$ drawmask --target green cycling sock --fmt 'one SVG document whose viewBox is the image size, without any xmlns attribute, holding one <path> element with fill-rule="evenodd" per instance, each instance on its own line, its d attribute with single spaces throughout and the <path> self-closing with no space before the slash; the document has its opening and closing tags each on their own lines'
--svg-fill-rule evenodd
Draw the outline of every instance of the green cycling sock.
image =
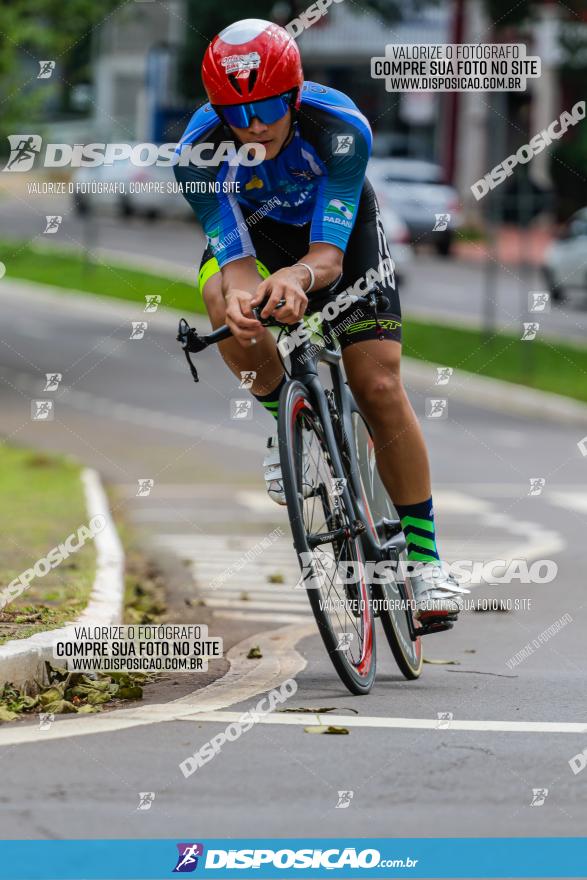
<svg viewBox="0 0 587 880">
<path fill-rule="evenodd" d="M 434 517 L 432 497 L 425 501 L 416 504 L 402 505 L 395 504 L 406 540 L 407 546 L 408 561 L 418 561 L 426 563 L 439 563 L 440 560 L 436 544 Z"/>
</svg>

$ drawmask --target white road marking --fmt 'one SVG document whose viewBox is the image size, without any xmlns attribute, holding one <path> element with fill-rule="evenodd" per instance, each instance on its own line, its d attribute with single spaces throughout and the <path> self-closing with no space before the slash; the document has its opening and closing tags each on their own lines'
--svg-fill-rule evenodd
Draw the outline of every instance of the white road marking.
<svg viewBox="0 0 587 880">
<path fill-rule="evenodd" d="M 547 500 L 565 509 L 580 513 L 587 513 L 587 492 L 565 491 L 551 491 L 546 496 Z"/>
<path fill-rule="evenodd" d="M 318 725 L 329 725 L 360 728 L 390 728 L 436 730 L 444 733 L 448 730 L 462 731 L 540 733 L 587 733 L 587 722 L 537 722 L 474 720 L 451 720 L 447 728 L 444 722 L 438 719 L 366 716 L 303 713 L 281 713 L 275 712 L 259 718 L 260 724 L 309 726 Z M 198 713 L 192 716 L 184 716 L 181 720 L 224 724 L 229 724 L 239 719 L 243 712 L 217 711 L 206 713 Z"/>
<path fill-rule="evenodd" d="M 48 729 L 41 731 L 37 724 L 6 725 L 0 728 L 0 747 L 33 743 L 37 746 L 41 743 L 73 737 L 117 732 L 151 724 L 182 721 L 201 723 L 227 724 L 239 719 L 243 712 L 223 711 L 235 703 L 245 703 L 252 698 L 279 686 L 302 671 L 307 663 L 294 646 L 301 640 L 316 633 L 315 624 L 302 624 L 256 634 L 235 646 L 227 655 L 230 665 L 228 673 L 208 686 L 169 703 L 118 710 L 100 715 L 61 718 Z M 539 722 L 472 720 L 452 720 L 448 728 L 437 719 L 369 716 L 356 716 L 308 713 L 274 713 L 261 719 L 261 723 L 280 725 L 305 725 L 324 724 L 353 728 L 442 730 L 489 732 L 514 732 L 552 734 L 566 733 L 587 734 L 587 722 Z M 260 645 L 263 656 L 260 660 L 250 661 L 246 656 L 253 645 Z"/>
<path fill-rule="evenodd" d="M 125 730 L 149 724 L 176 721 L 195 713 L 216 711 L 252 698 L 279 686 L 285 681 L 294 677 L 306 667 L 306 661 L 296 649 L 297 642 L 316 633 L 315 623 L 304 623 L 258 633 L 234 646 L 226 655 L 231 667 L 226 674 L 209 685 L 182 698 L 163 704 L 133 707 L 99 715 L 64 717 L 54 722 L 49 729 L 40 731 L 38 723 L 3 725 L 0 729 L 0 746 L 34 743 L 38 745 L 52 740 Z M 248 660 L 247 655 L 253 645 L 261 647 L 262 659 Z"/>
<path fill-rule="evenodd" d="M 300 575 L 297 561 L 285 521 L 282 527 L 284 534 L 247 562 L 246 555 L 265 535 L 253 535 L 237 539 L 226 535 L 188 534 L 161 535 L 157 542 L 188 562 L 200 596 L 215 614 L 225 619 L 246 620 L 267 620 L 267 612 L 274 611 L 281 623 L 289 620 L 283 614 L 309 615 L 311 611 L 303 592 L 294 590 Z M 565 544 L 561 536 L 539 524 L 496 511 L 493 502 L 460 491 L 444 490 L 436 494 L 436 506 L 441 515 L 452 520 L 473 519 L 482 526 L 476 539 L 458 538 L 458 528 L 451 528 L 451 535 L 442 538 L 442 553 L 447 560 L 468 560 L 486 563 L 492 560 L 506 560 L 521 559 L 529 561 L 539 558 L 547 558 L 564 550 Z M 274 504 L 263 490 L 237 490 L 231 509 L 232 518 L 239 519 L 239 512 L 234 510 L 234 501 L 251 514 L 283 515 L 283 511 Z M 269 583 L 271 576 L 277 573 L 282 576 L 284 583 Z M 223 500 L 221 507 L 225 507 L 229 501 Z M 474 579 L 472 587 L 480 584 Z"/>
</svg>

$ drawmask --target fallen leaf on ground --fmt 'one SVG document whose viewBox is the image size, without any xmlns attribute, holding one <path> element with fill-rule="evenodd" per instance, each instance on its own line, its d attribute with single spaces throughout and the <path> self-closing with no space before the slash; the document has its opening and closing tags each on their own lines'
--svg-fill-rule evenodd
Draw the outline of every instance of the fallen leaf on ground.
<svg viewBox="0 0 587 880">
<path fill-rule="evenodd" d="M 460 661 L 455 660 L 435 659 L 430 659 L 424 658 L 423 663 L 433 665 L 460 665 Z"/>
<path fill-rule="evenodd" d="M 250 648 L 250 649 L 247 655 L 247 659 L 259 659 L 263 657 L 262 652 L 259 646 L 254 646 Z"/>
<path fill-rule="evenodd" d="M 317 726 L 310 726 L 304 727 L 304 732 L 312 734 L 337 735 L 348 735 L 349 731 L 347 728 L 333 725 L 321 725 Z"/>
<path fill-rule="evenodd" d="M 308 707 L 300 707 L 296 708 L 290 707 L 279 709 L 274 711 L 284 713 L 301 713 L 320 714 L 332 712 L 340 712 L 349 711 L 359 715 L 358 710 L 347 707 L 343 708 L 333 707 L 320 707 L 316 708 Z"/>
<path fill-rule="evenodd" d="M 78 713 L 78 708 L 72 703 L 63 699 L 59 699 L 52 702 L 46 703 L 43 707 L 46 712 L 55 714 L 72 713 Z"/>
</svg>

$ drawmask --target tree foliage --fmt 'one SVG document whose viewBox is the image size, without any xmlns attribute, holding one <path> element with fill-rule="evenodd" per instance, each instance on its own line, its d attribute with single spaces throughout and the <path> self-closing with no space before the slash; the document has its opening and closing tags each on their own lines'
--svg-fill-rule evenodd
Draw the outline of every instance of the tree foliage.
<svg viewBox="0 0 587 880">
<path fill-rule="evenodd" d="M 66 101 L 71 85 L 90 75 L 87 66 L 92 32 L 119 4 L 120 0 L 37 0 L 2 0 L 0 7 L 0 95 L 2 109 L 0 113 L 0 126 L 3 134 L 31 119 L 48 100 L 62 103 Z M 56 72 L 51 80 L 37 80 L 39 60 L 56 60 Z"/>
</svg>

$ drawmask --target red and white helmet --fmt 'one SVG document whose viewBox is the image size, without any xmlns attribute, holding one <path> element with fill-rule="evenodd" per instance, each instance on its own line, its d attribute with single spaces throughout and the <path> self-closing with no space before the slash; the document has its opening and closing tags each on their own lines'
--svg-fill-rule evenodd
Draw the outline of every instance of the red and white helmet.
<svg viewBox="0 0 587 880">
<path fill-rule="evenodd" d="M 297 88 L 296 107 L 300 105 L 303 76 L 300 54 L 295 41 L 284 28 L 265 20 L 257 19 L 247 19 L 233 23 L 218 34 L 208 46 L 202 64 L 202 80 L 211 105 L 232 105 L 257 101 L 283 94 Z"/>
</svg>

